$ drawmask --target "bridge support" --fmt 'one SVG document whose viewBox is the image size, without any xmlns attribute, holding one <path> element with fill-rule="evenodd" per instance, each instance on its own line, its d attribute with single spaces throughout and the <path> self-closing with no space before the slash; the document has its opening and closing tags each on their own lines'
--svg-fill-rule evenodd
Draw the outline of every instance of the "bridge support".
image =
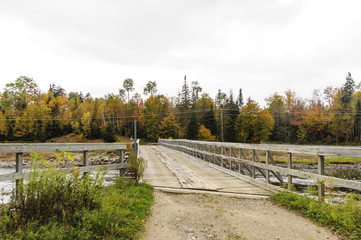
<svg viewBox="0 0 361 240">
<path fill-rule="evenodd" d="M 22 173 L 23 171 L 23 154 L 21 151 L 20 153 L 16 153 L 16 167 L 15 172 L 18 173 Z M 15 193 L 16 198 L 20 197 L 20 188 L 23 183 L 23 179 L 21 178 L 16 180 L 16 186 Z"/>
<path fill-rule="evenodd" d="M 324 181 L 319 181 L 318 184 L 318 197 L 319 201 L 324 201 L 325 192 L 325 188 Z M 324 156 L 319 155 L 318 158 L 318 174 L 323 175 L 325 175 L 324 160 Z"/>
</svg>

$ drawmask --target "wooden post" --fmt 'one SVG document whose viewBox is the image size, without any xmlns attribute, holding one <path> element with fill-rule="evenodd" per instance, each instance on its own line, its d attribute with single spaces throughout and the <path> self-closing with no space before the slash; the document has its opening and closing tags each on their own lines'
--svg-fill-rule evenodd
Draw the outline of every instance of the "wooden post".
<svg viewBox="0 0 361 240">
<path fill-rule="evenodd" d="M 222 145 L 221 150 L 221 167 L 223 167 L 223 156 L 224 152 L 224 148 Z"/>
<path fill-rule="evenodd" d="M 292 153 L 288 153 L 288 168 L 291 169 L 292 169 Z M 292 185 L 292 175 L 288 174 L 288 190 L 291 191 Z"/>
<path fill-rule="evenodd" d="M 88 155 L 89 152 L 86 150 L 84 151 L 83 152 L 83 166 L 88 166 L 89 165 L 89 161 L 88 157 L 89 153 Z M 84 172 L 84 175 L 88 173 L 86 172 Z"/>
<path fill-rule="evenodd" d="M 22 173 L 23 171 L 23 153 L 16 153 L 16 173 Z M 17 179 L 16 182 L 16 197 L 21 197 L 19 196 L 20 190 L 20 185 L 24 184 L 23 183 L 23 179 Z"/>
<path fill-rule="evenodd" d="M 124 150 L 120 150 L 119 161 L 120 163 L 124 163 Z M 124 176 L 125 172 L 125 171 L 124 167 L 123 169 L 119 169 L 119 172 L 120 176 Z"/>
<path fill-rule="evenodd" d="M 241 153 L 242 149 L 240 147 L 239 150 L 239 154 L 238 158 L 241 159 L 242 159 L 242 154 L 241 156 L 242 151 Z M 241 164 L 242 163 L 238 163 L 239 171 L 239 173 L 242 173 Z"/>
<path fill-rule="evenodd" d="M 255 167 L 253 166 L 251 166 L 251 177 L 254 178 L 255 178 Z M 252 161 L 255 162 L 256 154 L 256 150 L 252 150 Z"/>
<path fill-rule="evenodd" d="M 325 174 L 324 163 L 324 156 L 319 155 L 318 158 L 318 174 L 323 175 Z M 324 201 L 325 192 L 324 191 L 324 184 L 321 180 L 319 183 L 318 181 L 318 200 L 320 201 Z"/>
<path fill-rule="evenodd" d="M 270 153 L 267 149 L 266 154 L 266 165 L 269 165 Z M 266 172 L 266 183 L 270 183 L 269 176 L 270 171 L 267 169 Z"/>
<path fill-rule="evenodd" d="M 216 146 L 214 146 L 213 151 L 214 154 L 212 160 L 213 160 L 213 164 L 215 164 L 216 155 L 215 157 L 216 151 Z"/>
</svg>

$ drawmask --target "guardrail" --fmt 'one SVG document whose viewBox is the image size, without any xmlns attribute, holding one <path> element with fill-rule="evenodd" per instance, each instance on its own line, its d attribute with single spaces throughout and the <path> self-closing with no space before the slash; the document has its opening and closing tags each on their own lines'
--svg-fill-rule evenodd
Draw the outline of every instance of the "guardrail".
<svg viewBox="0 0 361 240">
<path fill-rule="evenodd" d="M 280 173 L 286 174 L 288 177 L 287 181 L 288 189 L 291 190 L 292 182 L 292 176 L 308 179 L 311 179 L 318 184 L 318 195 L 319 199 L 324 199 L 324 186 L 325 182 L 331 179 L 333 184 L 340 187 L 361 191 L 361 182 L 357 181 L 347 180 L 335 177 L 325 176 L 325 171 L 324 162 L 325 156 L 333 156 L 356 157 L 361 158 L 361 147 L 316 146 L 294 145 L 253 144 L 211 142 L 187 140 L 172 140 L 160 139 L 159 144 L 176 150 L 181 151 L 214 164 L 227 168 L 233 171 L 237 171 L 242 174 L 248 171 L 253 179 L 255 179 L 255 170 L 257 170 L 265 177 L 267 186 L 273 189 L 276 187 L 269 182 L 270 174 L 273 174 L 280 183 L 284 183 Z M 292 169 L 292 153 L 318 155 L 318 173 L 312 173 L 300 170 Z M 282 152 L 288 154 L 288 161 L 287 168 L 275 165 L 271 152 Z M 265 157 L 266 163 L 262 163 L 257 152 L 258 151 L 266 151 Z M 245 149 L 252 151 L 252 158 L 250 161 L 244 152 Z"/>
<path fill-rule="evenodd" d="M 132 143 L 39 143 L 21 144 L 23 143 L 15 144 L 7 144 L 9 143 L 0 144 L 0 153 L 16 153 L 16 164 L 14 173 L 4 174 L 0 175 L 0 181 L 19 180 L 28 177 L 29 173 L 27 172 L 23 172 L 23 153 L 38 152 L 79 152 L 83 152 L 83 166 L 78 167 L 80 172 L 84 173 L 94 171 L 100 167 L 106 167 L 110 170 L 120 170 L 120 174 L 124 174 L 123 168 L 124 169 L 128 168 L 128 163 L 126 162 L 125 153 L 132 148 L 135 150 L 139 149 L 139 140 Z M 94 151 L 97 150 L 119 150 L 119 163 L 110 164 L 102 165 L 90 165 L 88 157 L 90 151 Z M 74 168 L 62 168 L 61 170 L 65 172 L 71 172 Z"/>
</svg>

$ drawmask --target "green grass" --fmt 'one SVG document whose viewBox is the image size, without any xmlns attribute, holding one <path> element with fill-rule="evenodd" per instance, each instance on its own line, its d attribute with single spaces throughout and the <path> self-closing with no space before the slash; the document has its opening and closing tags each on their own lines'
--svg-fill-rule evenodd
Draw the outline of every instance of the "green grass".
<svg viewBox="0 0 361 240">
<path fill-rule="evenodd" d="M 103 181 L 104 172 L 98 172 L 96 177 L 92 178 L 87 174 L 83 175 L 76 171 L 69 176 L 62 173 L 55 168 L 50 168 L 51 172 L 43 173 L 34 168 L 29 181 L 20 188 L 20 192 L 17 196 L 13 195 L 9 204 L 0 207 L 0 239 L 133 239 L 142 230 L 145 217 L 149 214 L 153 199 L 153 188 L 146 184 L 138 184 L 134 181 L 117 178 L 114 185 L 104 188 Z"/>
<path fill-rule="evenodd" d="M 332 230 L 351 239 L 361 239 L 361 205 L 360 201 L 356 195 L 349 195 L 346 201 L 337 205 L 320 202 L 312 198 L 305 196 L 287 192 L 281 192 L 271 196 L 271 199 L 275 202 L 290 209 L 295 210 L 314 221 L 328 227 Z"/>
</svg>

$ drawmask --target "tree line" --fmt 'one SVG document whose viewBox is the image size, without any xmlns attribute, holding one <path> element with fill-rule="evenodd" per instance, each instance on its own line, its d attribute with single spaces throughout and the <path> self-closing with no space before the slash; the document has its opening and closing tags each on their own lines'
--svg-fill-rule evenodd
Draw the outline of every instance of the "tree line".
<svg viewBox="0 0 361 240">
<path fill-rule="evenodd" d="M 205 93 L 197 81 L 193 81 L 188 85 L 186 75 L 177 96 L 169 97 L 158 93 L 156 81 L 148 81 L 143 90 L 143 96 L 139 93 L 134 93 L 134 81 L 130 78 L 125 79 L 117 94 L 108 94 L 100 98 L 93 98 L 90 93 L 74 92 L 68 92 L 60 86 L 51 83 L 47 92 L 41 92 L 34 79 L 24 76 L 17 78 L 14 82 L 8 83 L 0 94 L 0 141 L 44 141 L 51 138 L 73 133 L 81 140 L 88 139 L 102 138 L 106 141 L 111 142 L 116 141 L 116 135 L 132 137 L 134 119 L 138 122 L 138 136 L 152 142 L 160 138 L 184 138 L 197 140 L 258 143 L 265 141 L 281 143 L 344 144 L 358 144 L 361 140 L 361 95 L 360 86 L 356 86 L 349 72 L 342 87 L 326 87 L 323 91 L 315 89 L 310 99 L 299 98 L 294 91 L 288 90 L 283 94 L 275 93 L 265 99 L 268 106 L 263 108 L 255 101 L 250 98 L 244 101 L 241 87 L 235 96 L 232 90 L 227 94 L 220 89 L 214 98 Z"/>
</svg>

